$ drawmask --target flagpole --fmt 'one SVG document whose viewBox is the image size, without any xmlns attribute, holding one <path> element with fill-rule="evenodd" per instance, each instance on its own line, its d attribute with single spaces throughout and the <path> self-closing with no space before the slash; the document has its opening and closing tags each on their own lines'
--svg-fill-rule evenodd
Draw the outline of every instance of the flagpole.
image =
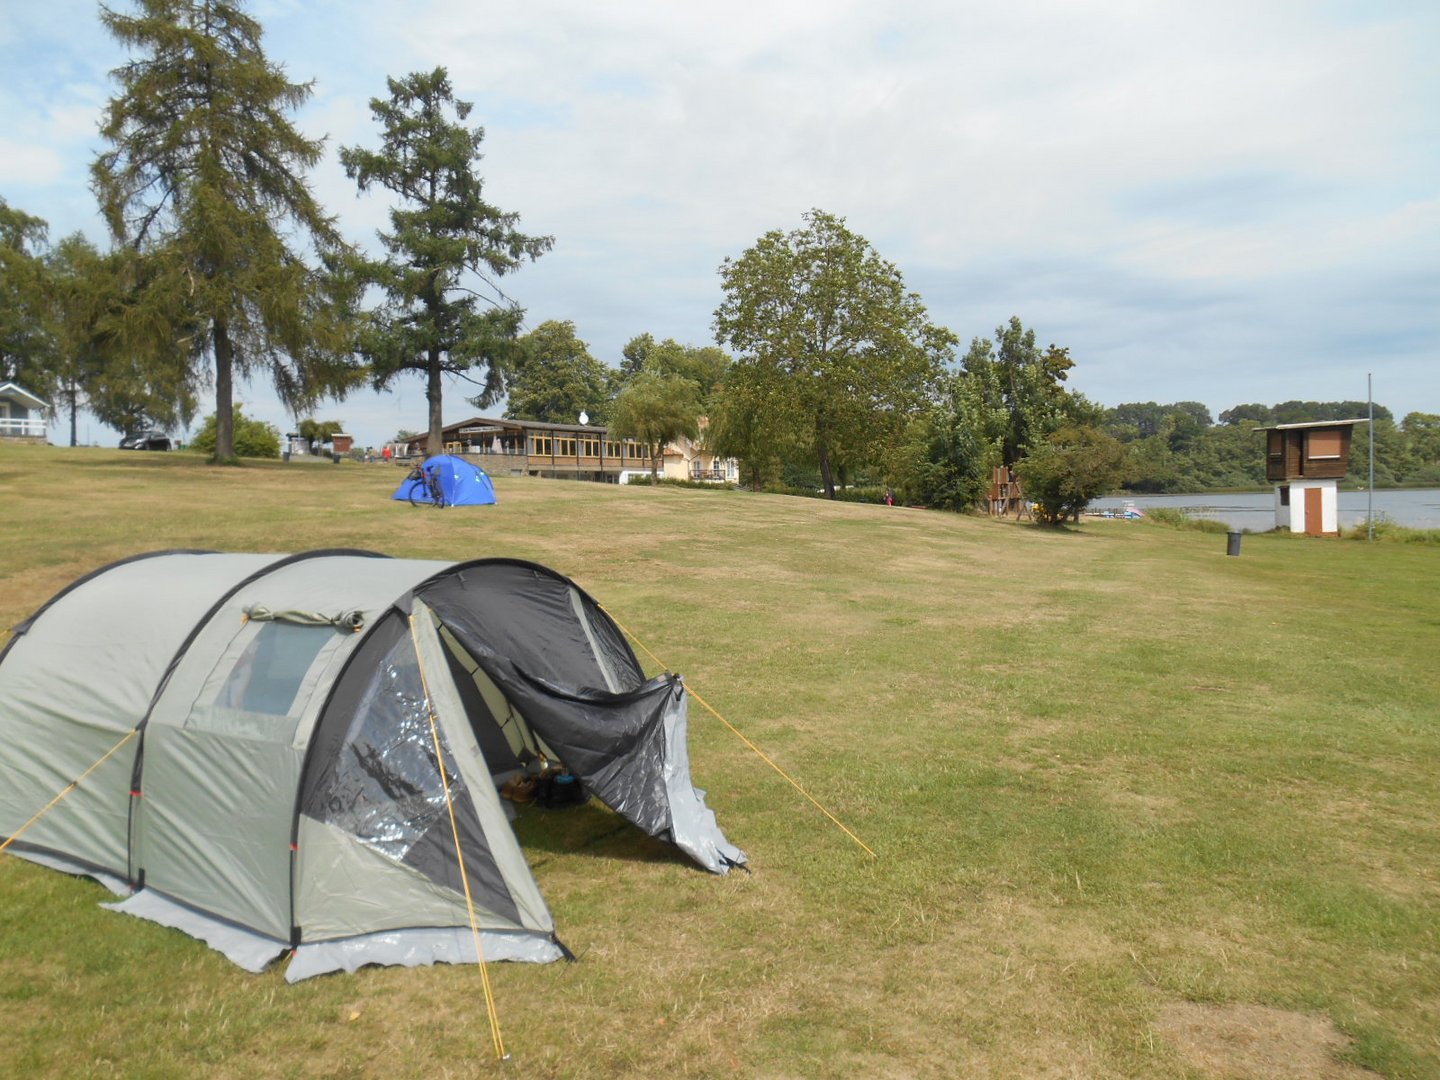
<svg viewBox="0 0 1440 1080">
<path fill-rule="evenodd" d="M 1367 498 L 1367 541 L 1373 541 L 1374 535 L 1373 500 L 1374 484 L 1374 430 L 1373 407 L 1373 377 L 1371 373 L 1367 373 L 1367 389 L 1369 444 L 1369 490 Z"/>
</svg>

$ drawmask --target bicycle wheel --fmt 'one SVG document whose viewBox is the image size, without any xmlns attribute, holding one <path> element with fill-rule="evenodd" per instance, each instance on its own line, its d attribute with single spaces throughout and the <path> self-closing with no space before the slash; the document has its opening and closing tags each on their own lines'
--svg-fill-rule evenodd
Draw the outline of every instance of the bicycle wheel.
<svg viewBox="0 0 1440 1080">
<path fill-rule="evenodd" d="M 427 485 L 422 478 L 411 477 L 409 483 L 408 498 L 412 507 L 428 504 L 427 493 Z"/>
</svg>

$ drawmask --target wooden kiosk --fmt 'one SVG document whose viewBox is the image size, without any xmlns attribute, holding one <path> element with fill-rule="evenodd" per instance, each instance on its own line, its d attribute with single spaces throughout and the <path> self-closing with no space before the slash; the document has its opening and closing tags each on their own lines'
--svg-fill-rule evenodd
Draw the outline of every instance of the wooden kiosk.
<svg viewBox="0 0 1440 1080">
<path fill-rule="evenodd" d="M 1266 479 L 1275 483 L 1276 528 L 1314 536 L 1338 535 L 1338 483 L 1348 470 L 1353 430 L 1356 425 L 1369 422 L 1365 419 L 1284 424 L 1254 429 L 1266 434 Z"/>
</svg>

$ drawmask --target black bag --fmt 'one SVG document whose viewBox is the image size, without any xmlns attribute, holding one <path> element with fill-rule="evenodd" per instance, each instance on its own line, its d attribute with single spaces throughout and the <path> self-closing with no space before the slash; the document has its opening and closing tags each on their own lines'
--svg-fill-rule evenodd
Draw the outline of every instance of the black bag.
<svg viewBox="0 0 1440 1080">
<path fill-rule="evenodd" d="M 550 809 L 571 807 L 580 805 L 587 801 L 589 796 L 579 778 L 568 772 L 556 772 L 543 775 L 539 780 L 535 790 L 534 801 L 536 805 Z"/>
</svg>

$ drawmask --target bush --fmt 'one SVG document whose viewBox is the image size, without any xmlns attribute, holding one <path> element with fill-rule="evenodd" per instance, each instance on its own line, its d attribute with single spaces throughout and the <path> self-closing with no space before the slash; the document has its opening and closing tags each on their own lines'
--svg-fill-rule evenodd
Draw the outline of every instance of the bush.
<svg viewBox="0 0 1440 1080">
<path fill-rule="evenodd" d="M 885 488 L 867 485 L 841 488 L 837 487 L 835 501 L 870 504 L 883 504 Z M 818 499 L 826 499 L 824 490 L 813 487 L 797 486 L 776 481 L 765 484 L 762 489 L 764 493 Z"/>
<path fill-rule="evenodd" d="M 1177 529 L 1188 528 L 1195 521 L 1183 510 L 1176 507 L 1155 507 L 1145 511 L 1144 520 L 1155 524 Z"/>
<path fill-rule="evenodd" d="M 1250 531 L 1248 530 L 1234 530 L 1225 522 L 1212 519 L 1198 518 L 1191 521 L 1188 528 L 1205 533 L 1214 534 L 1222 534 L 1234 531 Z"/>
<path fill-rule="evenodd" d="M 1407 486 L 1420 486 L 1425 487 L 1440 486 L 1440 463 L 1429 463 L 1407 473 L 1404 479 Z"/>
<path fill-rule="evenodd" d="M 655 486 L 666 486 L 707 490 L 736 490 L 737 484 L 730 482 L 698 481 L 698 480 L 675 478 L 661 476 L 657 478 Z M 627 483 L 648 486 L 650 482 L 648 475 L 644 477 L 631 476 Z"/>
<path fill-rule="evenodd" d="M 1373 536 L 1376 541 L 1401 543 L 1440 544 L 1440 529 L 1429 529 L 1411 528 L 1397 524 L 1382 514 L 1377 516 L 1373 522 Z M 1369 540 L 1371 531 L 1366 520 L 1363 519 L 1343 534 L 1345 539 L 1365 541 Z"/>
<path fill-rule="evenodd" d="M 818 491 L 812 487 L 802 487 L 780 481 L 771 481 L 765 483 L 762 488 L 763 493 L 811 498 L 823 496 L 823 492 Z"/>
<path fill-rule="evenodd" d="M 1066 427 L 1058 430 L 1037 446 L 1032 447 L 1018 468 L 1027 497 L 1033 501 L 1035 519 L 1042 524 L 1058 525 L 1069 518 L 1077 518 L 1089 502 L 1114 487 L 1121 477 L 1126 457 L 1125 447 L 1111 436 L 1093 427 Z"/>
<path fill-rule="evenodd" d="M 883 487 L 865 486 L 867 487 L 850 487 L 836 490 L 836 500 L 847 502 L 883 504 L 885 491 Z"/>
<path fill-rule="evenodd" d="M 236 457 L 275 458 L 280 457 L 280 433 L 274 425 L 245 417 L 238 407 L 233 412 L 234 446 Z M 215 453 L 217 418 L 214 413 L 207 417 L 190 445 L 193 450 L 202 452 L 213 457 Z"/>
<path fill-rule="evenodd" d="M 1232 530 L 1225 522 L 1209 519 L 1192 517 L 1182 509 L 1175 507 L 1155 507 L 1146 511 L 1143 519 L 1154 524 L 1175 529 L 1191 530 L 1207 533 L 1225 533 Z"/>
</svg>

